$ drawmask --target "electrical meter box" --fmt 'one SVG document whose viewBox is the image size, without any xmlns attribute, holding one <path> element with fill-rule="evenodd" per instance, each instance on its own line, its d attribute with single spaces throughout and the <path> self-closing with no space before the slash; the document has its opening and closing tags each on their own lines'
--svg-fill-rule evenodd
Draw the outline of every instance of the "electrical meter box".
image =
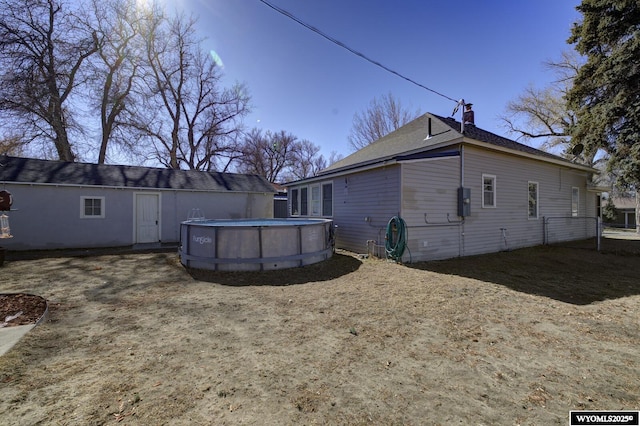
<svg viewBox="0 0 640 426">
<path fill-rule="evenodd" d="M 470 188 L 458 187 L 458 216 L 462 217 L 466 217 L 470 215 L 471 211 L 470 206 L 471 208 L 470 197 Z"/>
</svg>

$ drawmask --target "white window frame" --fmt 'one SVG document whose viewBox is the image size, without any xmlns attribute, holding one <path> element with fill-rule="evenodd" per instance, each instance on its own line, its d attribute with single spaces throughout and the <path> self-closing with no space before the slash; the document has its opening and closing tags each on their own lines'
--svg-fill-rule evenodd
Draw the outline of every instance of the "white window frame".
<svg viewBox="0 0 640 426">
<path fill-rule="evenodd" d="M 310 204 L 309 202 L 310 207 L 309 216 L 320 216 L 322 212 L 322 187 L 320 183 L 316 183 L 318 184 L 313 184 L 309 186 L 309 194 Z"/>
<path fill-rule="evenodd" d="M 291 188 L 291 213 L 290 211 L 291 216 L 310 217 L 333 217 L 333 201 L 334 197 L 333 190 L 333 181 L 324 181 L 320 182 Z M 324 215 L 325 204 L 325 188 L 328 184 L 331 188 L 331 211 L 329 215 Z M 306 192 L 307 198 L 306 206 L 307 210 L 306 214 L 302 214 L 303 192 Z M 298 192 L 298 200 L 295 201 L 293 195 L 294 190 Z"/>
<path fill-rule="evenodd" d="M 103 219 L 106 217 L 105 214 L 106 209 L 105 200 L 105 196 L 80 196 L 80 219 Z M 100 209 L 101 215 L 87 215 L 85 212 L 85 200 L 100 200 Z"/>
<path fill-rule="evenodd" d="M 539 183 L 535 181 L 528 181 L 527 188 L 527 215 L 529 220 L 539 220 Z M 530 190 L 531 185 L 535 185 L 535 216 L 532 217 L 529 202 L 530 204 Z"/>
<path fill-rule="evenodd" d="M 496 208 L 497 204 L 497 177 L 494 175 L 486 174 L 482 174 L 481 188 L 482 208 Z M 485 179 L 492 179 L 492 193 L 493 197 L 492 198 L 493 204 L 485 204 Z"/>
<path fill-rule="evenodd" d="M 579 187 L 572 187 L 571 198 L 571 216 L 574 217 L 578 217 L 579 215 L 579 207 L 580 195 Z"/>
</svg>

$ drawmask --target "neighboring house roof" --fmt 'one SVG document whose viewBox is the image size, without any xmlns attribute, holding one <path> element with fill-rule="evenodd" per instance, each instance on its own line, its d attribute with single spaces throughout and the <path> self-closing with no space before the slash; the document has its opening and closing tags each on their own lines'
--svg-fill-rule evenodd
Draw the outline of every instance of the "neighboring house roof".
<svg viewBox="0 0 640 426">
<path fill-rule="evenodd" d="M 281 184 L 277 183 L 271 183 L 271 184 L 277 192 L 281 193 L 287 192 L 287 188 Z"/>
<path fill-rule="evenodd" d="M 636 206 L 636 201 L 635 197 L 611 197 L 611 201 L 615 208 L 621 210 L 626 210 L 628 209 L 635 210 Z"/>
<path fill-rule="evenodd" d="M 84 163 L 55 161 L 5 156 L 0 156 L 0 182 L 67 185 L 80 186 L 96 186 L 138 188 L 198 190 L 221 192 L 232 191 L 237 192 L 276 192 L 273 187 L 265 178 L 255 175 L 168 169 L 117 165 L 103 165 Z"/>
<path fill-rule="evenodd" d="M 520 155 L 562 164 L 566 166 L 591 172 L 596 172 L 596 170 L 584 165 L 575 164 L 563 158 L 531 147 L 503 137 L 469 124 L 465 125 L 464 134 L 460 132 L 461 123 L 452 118 L 446 118 L 434 114 L 426 113 L 389 134 L 335 163 L 320 172 L 319 177 L 365 167 L 378 165 L 393 161 L 399 161 L 405 159 L 420 158 L 419 153 L 440 150 L 446 154 L 446 149 L 461 143 L 483 146 L 489 148 L 509 152 L 516 155 Z M 427 138 L 430 121 L 431 135 Z"/>
</svg>

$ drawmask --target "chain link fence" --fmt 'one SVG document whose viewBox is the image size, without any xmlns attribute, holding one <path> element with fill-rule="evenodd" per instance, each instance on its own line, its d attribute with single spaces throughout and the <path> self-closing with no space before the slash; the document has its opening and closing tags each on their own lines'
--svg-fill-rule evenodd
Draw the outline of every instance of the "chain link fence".
<svg viewBox="0 0 640 426">
<path fill-rule="evenodd" d="M 556 244 L 561 243 L 564 245 L 570 245 L 574 242 L 583 248 L 585 240 L 589 240 L 593 239 L 593 248 L 599 251 L 601 247 L 602 223 L 601 219 L 597 217 L 585 217 L 564 216 L 560 217 L 543 217 L 543 238 L 544 244 Z"/>
</svg>

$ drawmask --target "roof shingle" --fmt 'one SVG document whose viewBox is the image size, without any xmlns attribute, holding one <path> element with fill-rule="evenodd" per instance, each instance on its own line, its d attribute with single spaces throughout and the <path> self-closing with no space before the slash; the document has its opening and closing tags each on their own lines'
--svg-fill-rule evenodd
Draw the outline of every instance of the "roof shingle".
<svg viewBox="0 0 640 426">
<path fill-rule="evenodd" d="M 496 147 L 539 157 L 543 160 L 550 160 L 564 162 L 571 167 L 585 168 L 556 155 L 539 150 L 487 131 L 473 125 L 465 125 L 464 133 L 461 133 L 461 123 L 453 118 L 426 113 L 367 146 L 359 150 L 321 171 L 320 175 L 325 175 L 349 169 L 362 167 L 416 154 L 442 148 L 462 142 L 472 143 L 476 141 L 491 145 Z M 428 136 L 429 121 L 431 121 L 431 135 Z"/>
<path fill-rule="evenodd" d="M 223 192 L 231 191 L 238 192 L 276 192 L 271 184 L 261 176 L 229 173 L 209 172 L 190 170 L 180 170 L 118 165 L 102 165 L 86 163 L 66 162 L 5 156 L 0 156 L 0 181 L 9 182 L 88 186 L 99 186 L 137 188 L 172 189 L 201 190 Z"/>
</svg>

